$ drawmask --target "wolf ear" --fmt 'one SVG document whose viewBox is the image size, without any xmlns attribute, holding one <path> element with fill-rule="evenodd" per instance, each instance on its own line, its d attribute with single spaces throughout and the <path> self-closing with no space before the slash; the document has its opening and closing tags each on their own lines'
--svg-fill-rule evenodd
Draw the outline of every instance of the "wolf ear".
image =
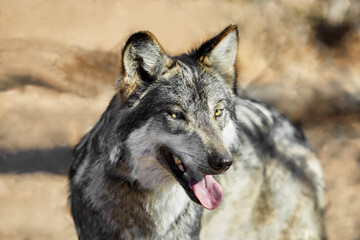
<svg viewBox="0 0 360 240">
<path fill-rule="evenodd" d="M 166 73 L 167 66 L 170 66 L 172 61 L 167 57 L 162 48 L 151 32 L 143 31 L 134 34 L 128 39 L 122 52 L 121 67 L 120 78 L 117 84 L 118 84 L 121 101 L 123 102 L 140 86 L 148 85 L 157 80 L 159 75 Z"/>
<path fill-rule="evenodd" d="M 236 60 L 238 44 L 238 31 L 236 25 L 231 25 L 226 28 L 219 34 L 213 38 L 204 43 L 200 47 L 196 52 L 196 56 L 201 64 L 206 67 L 213 69 L 219 73 L 223 78 L 226 84 L 236 93 Z"/>
</svg>

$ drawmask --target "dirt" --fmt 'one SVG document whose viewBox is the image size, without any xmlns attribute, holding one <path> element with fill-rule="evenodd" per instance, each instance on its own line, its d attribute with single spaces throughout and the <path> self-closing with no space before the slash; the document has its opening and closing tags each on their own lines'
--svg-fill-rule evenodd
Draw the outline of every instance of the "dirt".
<svg viewBox="0 0 360 240">
<path fill-rule="evenodd" d="M 0 220 L 1 224 L 0 233 L 0 239 L 76 239 L 76 235 L 69 209 L 67 202 L 67 197 L 68 193 L 66 177 L 50 174 L 38 173 L 20 175 L 8 174 L 1 175 L 0 188 L 0 200 L 1 204 L 0 211 Z"/>
<path fill-rule="evenodd" d="M 331 14 L 332 5 L 320 4 L 316 1 L 194 1 L 190 0 L 180 1 L 167 0 L 149 1 L 113 1 L 107 0 L 97 1 L 83 0 L 47 1 L 43 0 L 27 1 L 0 1 L 0 239 L 77 239 L 67 203 L 68 190 L 66 173 L 71 159 L 71 149 L 98 119 L 113 95 L 119 54 L 122 46 L 130 34 L 139 30 L 151 30 L 168 53 L 175 54 L 191 49 L 232 23 L 238 24 L 240 39 L 238 59 L 238 82 L 241 93 L 265 102 L 279 109 L 304 129 L 322 165 L 327 188 L 327 206 L 324 218 L 328 240 L 344 239 L 360 240 L 360 61 L 360 40 L 359 27 L 343 36 L 337 46 L 325 46 L 318 37 L 315 18 L 326 17 L 335 21 Z M 340 21 L 351 21 L 349 26 L 360 26 L 356 17 L 360 7 L 353 2 L 342 17 L 339 9 Z"/>
<path fill-rule="evenodd" d="M 359 239 L 360 235 L 360 154 L 360 116 L 348 116 L 346 117 L 333 117 L 305 127 L 305 132 L 312 144 L 322 165 L 326 184 L 327 203 L 325 217 L 325 225 L 328 239 Z"/>
</svg>

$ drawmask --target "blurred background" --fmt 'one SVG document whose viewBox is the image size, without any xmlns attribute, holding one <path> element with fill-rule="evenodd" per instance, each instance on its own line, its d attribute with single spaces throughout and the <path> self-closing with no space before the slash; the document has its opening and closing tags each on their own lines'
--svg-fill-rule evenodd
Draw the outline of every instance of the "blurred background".
<svg viewBox="0 0 360 240">
<path fill-rule="evenodd" d="M 130 34 L 140 30 L 149 30 L 156 36 L 168 54 L 173 55 L 188 51 L 219 32 L 229 24 L 238 24 L 240 40 L 238 55 L 238 81 L 241 94 L 266 102 L 278 109 L 303 128 L 320 160 L 323 167 L 327 189 L 325 224 L 328 239 L 360 240 L 360 0 L 279 0 L 273 1 L 227 0 L 223 1 L 187 0 L 64 0 L 60 1 L 48 0 L 0 0 L 0 239 L 77 239 L 67 203 L 68 190 L 66 173 L 71 159 L 71 149 L 99 118 L 114 93 L 114 85 L 118 67 L 118 58 L 122 47 Z"/>
</svg>

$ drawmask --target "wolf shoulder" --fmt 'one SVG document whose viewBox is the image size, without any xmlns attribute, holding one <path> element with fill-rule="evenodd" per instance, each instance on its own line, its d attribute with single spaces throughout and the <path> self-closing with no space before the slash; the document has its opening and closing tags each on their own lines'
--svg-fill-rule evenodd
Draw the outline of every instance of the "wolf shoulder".
<svg viewBox="0 0 360 240">
<path fill-rule="evenodd" d="M 236 97 L 234 101 L 235 103 L 235 108 L 236 120 L 239 127 L 256 140 L 256 138 L 282 138 L 310 149 L 310 145 L 304 134 L 300 128 L 296 126 L 285 116 L 281 113 L 275 109 L 264 103 L 248 98 Z"/>
<path fill-rule="evenodd" d="M 292 123 L 287 117 L 275 109 L 264 103 L 252 99 L 236 97 L 235 102 L 235 108 L 236 124 L 238 131 L 240 142 L 239 149 L 241 152 L 244 148 L 241 144 L 246 145 L 246 149 L 253 149 L 254 154 L 260 165 L 265 169 L 276 162 L 277 169 L 282 166 L 280 171 L 284 174 L 287 172 L 294 176 L 301 176 L 302 179 L 306 179 L 316 193 L 319 207 L 323 208 L 325 204 L 324 196 L 324 184 L 322 168 L 314 152 L 311 147 L 309 142 L 301 128 Z M 247 162 L 249 159 L 245 159 Z"/>
<path fill-rule="evenodd" d="M 320 182 L 320 185 L 323 185 L 322 181 L 323 175 L 321 167 L 315 154 L 311 147 L 309 142 L 301 128 L 292 123 L 287 117 L 275 109 L 264 103 L 251 99 L 247 98 L 235 97 L 235 107 L 236 125 L 238 130 L 239 138 L 251 146 L 257 154 L 257 158 L 275 159 L 285 161 L 289 166 L 287 171 L 297 171 L 301 169 L 309 174 L 314 181 Z M 290 167 L 293 165 L 297 167 Z"/>
</svg>

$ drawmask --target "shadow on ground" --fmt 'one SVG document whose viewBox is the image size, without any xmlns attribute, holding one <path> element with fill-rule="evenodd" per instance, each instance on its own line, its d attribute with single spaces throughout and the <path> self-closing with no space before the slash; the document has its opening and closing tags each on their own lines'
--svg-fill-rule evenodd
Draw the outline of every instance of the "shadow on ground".
<svg viewBox="0 0 360 240">
<path fill-rule="evenodd" d="M 0 174 L 5 173 L 21 173 L 44 172 L 65 175 L 67 174 L 70 163 L 72 159 L 72 149 L 69 147 L 56 147 L 51 149 L 35 149 L 17 152 L 18 153 L 9 153 L 3 150 L 0 150 Z"/>
</svg>

